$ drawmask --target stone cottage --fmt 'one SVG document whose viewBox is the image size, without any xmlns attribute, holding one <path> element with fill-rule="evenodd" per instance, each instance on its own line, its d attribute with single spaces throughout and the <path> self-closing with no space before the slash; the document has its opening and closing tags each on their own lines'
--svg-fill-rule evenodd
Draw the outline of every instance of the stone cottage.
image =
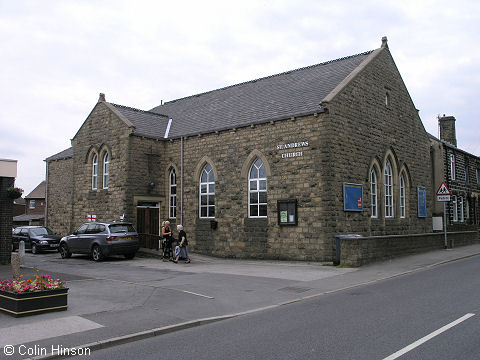
<svg viewBox="0 0 480 360">
<path fill-rule="evenodd" d="M 480 158 L 463 150 L 457 146 L 455 117 L 442 115 L 438 120 L 440 135 L 440 139 L 430 135 L 432 158 L 434 189 L 438 189 L 443 181 L 451 192 L 451 201 L 445 203 L 446 223 L 449 230 L 456 231 L 477 231 L 477 227 L 480 223 Z M 434 223 L 442 224 L 443 213 L 444 211 L 442 202 L 435 202 L 432 212 L 434 219 Z"/>
<path fill-rule="evenodd" d="M 47 159 L 47 225 L 57 232 L 67 234 L 87 220 L 88 215 L 95 214 L 98 220 L 119 220 L 122 215 L 135 224 L 141 233 L 158 234 L 161 221 L 168 219 L 174 224 L 183 223 L 194 251 L 218 256 L 329 261 L 335 258 L 335 234 L 357 233 L 367 237 L 415 236 L 432 232 L 432 173 L 429 138 L 388 48 L 387 40 L 383 37 L 381 47 L 375 50 L 282 73 L 168 102 L 146 111 L 107 102 L 103 94 L 71 141 L 72 147 Z"/>
</svg>

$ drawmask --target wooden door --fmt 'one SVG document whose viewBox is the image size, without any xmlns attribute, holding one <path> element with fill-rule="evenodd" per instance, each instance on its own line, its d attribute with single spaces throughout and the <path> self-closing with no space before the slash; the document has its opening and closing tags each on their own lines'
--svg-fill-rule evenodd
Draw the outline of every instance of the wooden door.
<svg viewBox="0 0 480 360">
<path fill-rule="evenodd" d="M 137 207 L 137 229 L 138 233 L 155 235 L 159 235 L 159 208 Z"/>
</svg>

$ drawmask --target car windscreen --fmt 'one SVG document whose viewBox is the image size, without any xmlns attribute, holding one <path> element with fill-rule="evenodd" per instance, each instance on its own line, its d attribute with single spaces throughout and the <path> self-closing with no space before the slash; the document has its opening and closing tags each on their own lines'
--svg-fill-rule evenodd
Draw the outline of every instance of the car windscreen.
<svg viewBox="0 0 480 360">
<path fill-rule="evenodd" d="M 110 232 L 113 233 L 119 233 L 132 232 L 136 232 L 135 228 L 130 224 L 111 224 L 113 225 L 109 225 Z"/>
<path fill-rule="evenodd" d="M 48 235 L 52 235 L 54 233 L 46 228 L 34 228 L 30 230 L 30 233 L 34 236 Z"/>
</svg>

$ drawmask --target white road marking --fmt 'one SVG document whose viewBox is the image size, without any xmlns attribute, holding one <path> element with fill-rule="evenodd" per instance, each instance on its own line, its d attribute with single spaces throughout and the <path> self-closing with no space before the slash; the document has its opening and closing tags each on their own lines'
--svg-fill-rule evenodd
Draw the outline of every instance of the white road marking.
<svg viewBox="0 0 480 360">
<path fill-rule="evenodd" d="M 213 299 L 215 298 L 210 296 L 197 293 L 184 290 L 176 289 L 171 289 L 174 290 L 179 291 L 190 294 L 197 296 L 203 297 L 211 299 Z"/>
<path fill-rule="evenodd" d="M 438 335 L 455 326 L 475 315 L 476 314 L 468 313 L 462 317 L 446 325 L 439 329 L 420 339 L 402 349 L 387 357 L 382 360 L 393 360 L 412 350 L 417 347 L 430 340 Z"/>
</svg>

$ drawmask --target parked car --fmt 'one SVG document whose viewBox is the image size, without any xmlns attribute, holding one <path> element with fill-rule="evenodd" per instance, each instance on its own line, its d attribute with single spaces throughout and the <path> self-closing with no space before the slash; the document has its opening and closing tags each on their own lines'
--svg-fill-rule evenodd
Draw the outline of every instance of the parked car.
<svg viewBox="0 0 480 360">
<path fill-rule="evenodd" d="M 48 250 L 57 250 L 59 245 L 60 236 L 56 234 L 48 228 L 43 226 L 21 226 L 14 229 L 12 236 L 12 252 L 19 248 L 20 241 L 24 240 L 25 246 L 25 250 L 30 249 L 33 254 Z"/>
<path fill-rule="evenodd" d="M 65 236 L 60 240 L 59 249 L 62 258 L 69 258 L 73 253 L 86 254 L 90 254 L 94 261 L 99 261 L 111 255 L 123 255 L 128 259 L 133 259 L 139 248 L 139 241 L 137 232 L 131 223 L 125 222 L 89 222 L 82 225 L 71 235 Z"/>
</svg>

